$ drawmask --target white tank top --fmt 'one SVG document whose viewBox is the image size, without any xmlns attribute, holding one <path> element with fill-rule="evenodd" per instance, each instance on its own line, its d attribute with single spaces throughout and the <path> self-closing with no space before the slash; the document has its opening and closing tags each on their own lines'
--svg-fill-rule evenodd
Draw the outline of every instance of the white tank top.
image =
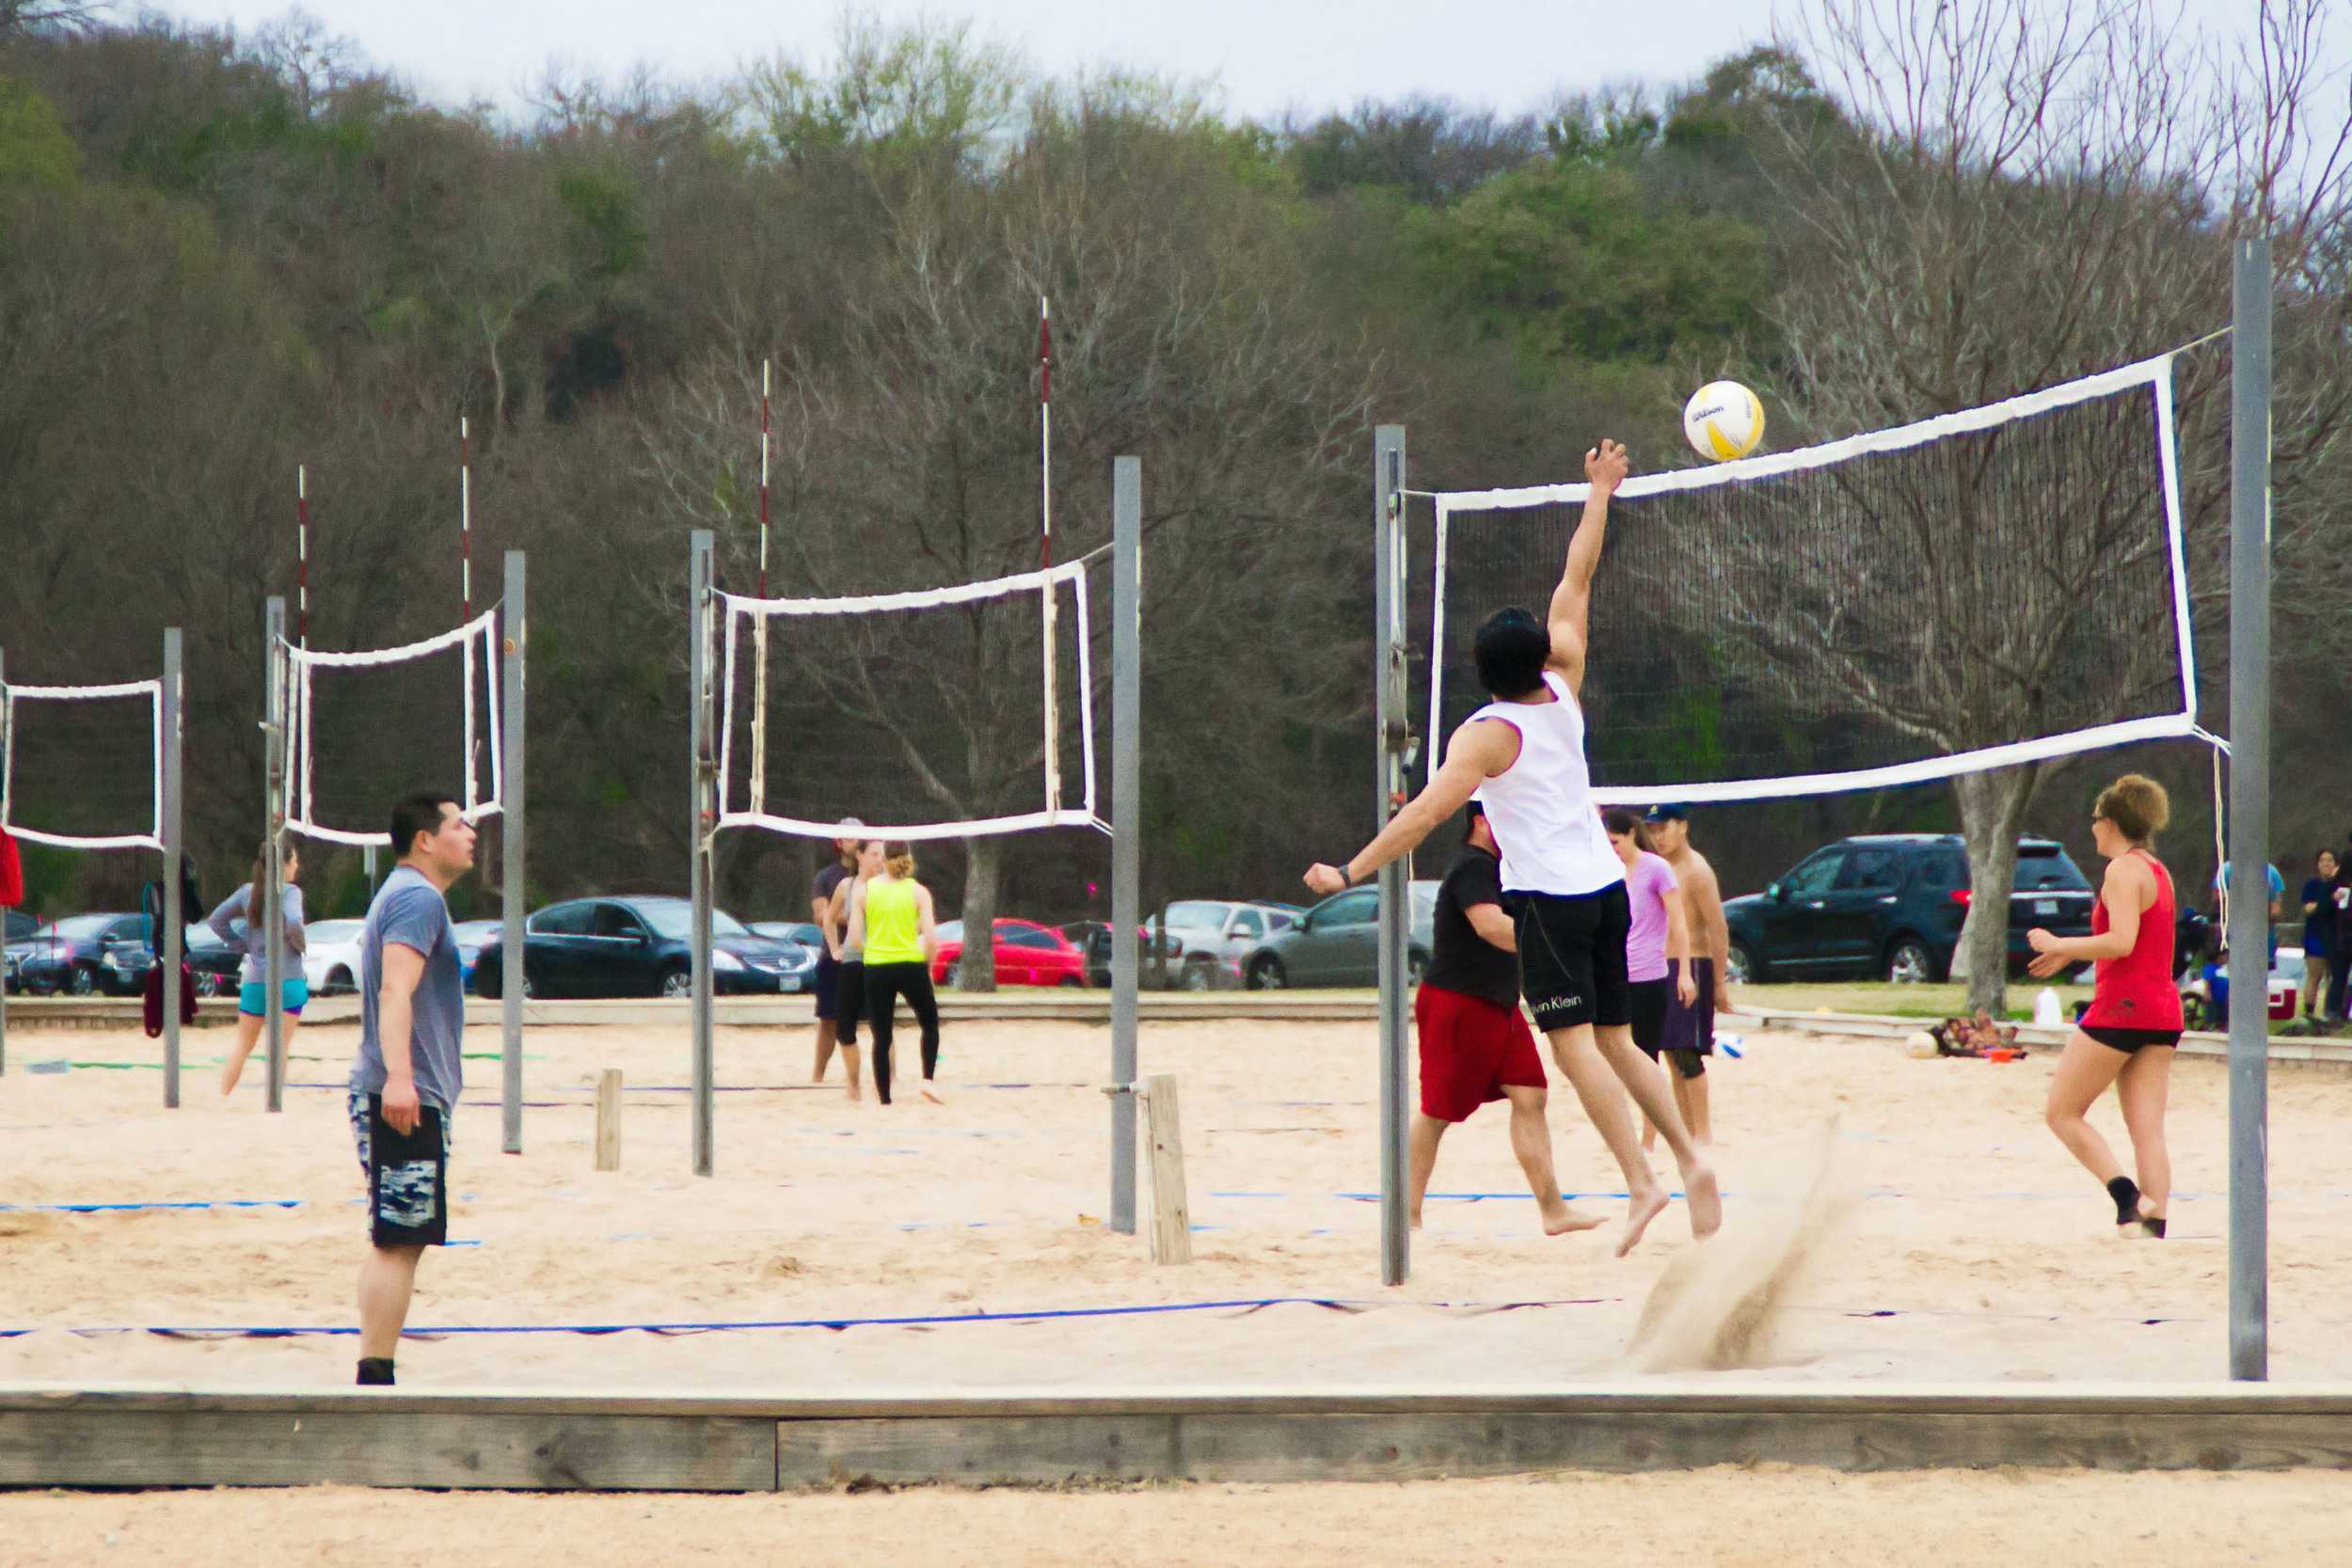
<svg viewBox="0 0 2352 1568">
<path fill-rule="evenodd" d="M 1519 756 L 1505 773 L 1487 779 L 1477 792 L 1499 847 L 1503 889 L 1566 896 L 1587 895 L 1624 880 L 1624 866 L 1610 843 L 1593 800 L 1581 707 L 1560 680 L 1548 670 L 1542 677 L 1555 701 L 1548 704 L 1491 703 L 1473 714 L 1470 721 L 1492 720 L 1509 724 L 1519 736 Z"/>
</svg>

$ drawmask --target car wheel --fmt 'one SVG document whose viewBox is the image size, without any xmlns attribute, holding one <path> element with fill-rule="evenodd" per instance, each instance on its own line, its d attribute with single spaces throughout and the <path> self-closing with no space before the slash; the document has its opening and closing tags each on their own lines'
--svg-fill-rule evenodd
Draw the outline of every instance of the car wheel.
<svg viewBox="0 0 2352 1568">
<path fill-rule="evenodd" d="M 1728 949 L 1725 978 L 1732 984 L 1744 985 L 1762 982 L 1767 978 L 1768 971 L 1744 945 L 1735 942 Z"/>
<path fill-rule="evenodd" d="M 1889 982 L 1899 984 L 1922 984 L 1934 982 L 1938 977 L 1933 956 L 1922 942 L 1915 938 L 1904 938 L 1896 942 L 1888 954 L 1885 968 L 1885 977 Z"/>
<path fill-rule="evenodd" d="M 356 991 L 357 988 L 354 978 L 348 969 L 339 966 L 329 974 L 325 990 L 327 994 L 342 994 Z"/>
<path fill-rule="evenodd" d="M 662 974 L 660 986 L 660 995 L 666 999 L 691 999 L 693 990 L 692 977 L 690 971 L 683 969 L 670 969 Z"/>
<path fill-rule="evenodd" d="M 70 972 L 66 987 L 70 994 L 77 996 L 89 996 L 97 990 L 97 983 L 94 972 L 86 967 L 76 966 Z"/>
<path fill-rule="evenodd" d="M 946 988 L 951 990 L 960 989 L 961 974 L 961 963 L 960 959 L 948 965 L 943 977 L 943 983 Z"/>
<path fill-rule="evenodd" d="M 1286 973 L 1279 959 L 1268 954 L 1252 962 L 1247 974 L 1248 988 L 1253 990 L 1271 990 L 1285 989 L 1287 982 Z"/>
<path fill-rule="evenodd" d="M 1075 975 L 1066 975 L 1057 983 L 1060 989 L 1085 989 L 1086 983 L 1083 977 Z"/>
<path fill-rule="evenodd" d="M 1417 988 L 1422 983 L 1429 962 L 1427 954 L 1413 953 L 1408 956 L 1406 967 L 1407 989 Z"/>
<path fill-rule="evenodd" d="M 1208 962 L 1187 964 L 1182 974 L 1180 984 L 1183 990 L 1193 992 L 1204 992 L 1213 989 L 1213 972 Z"/>
</svg>

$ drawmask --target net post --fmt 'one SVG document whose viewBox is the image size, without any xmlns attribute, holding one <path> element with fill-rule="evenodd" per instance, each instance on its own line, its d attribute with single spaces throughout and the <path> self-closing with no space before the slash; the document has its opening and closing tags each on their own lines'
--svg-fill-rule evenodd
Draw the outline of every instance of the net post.
<svg viewBox="0 0 2352 1568">
<path fill-rule="evenodd" d="M 155 947 L 162 972 L 165 1108 L 177 1109 L 181 1102 L 181 1015 L 183 951 L 187 912 L 183 907 L 181 867 L 184 848 L 183 795 L 183 644 L 181 627 L 167 627 L 164 636 L 161 730 L 164 746 L 162 818 L 163 876 L 162 926 Z"/>
<path fill-rule="evenodd" d="M 1388 1286 L 1403 1285 L 1409 1275 L 1409 1232 L 1406 1201 L 1406 965 L 1409 949 L 1408 858 L 1400 858 L 1378 871 L 1378 970 L 1381 1208 L 1381 1280 Z M 1375 754 L 1375 824 L 1384 826 L 1396 812 L 1403 792 L 1409 735 L 1406 677 L 1403 493 L 1405 485 L 1406 431 L 1402 425 L 1380 425 L 1375 432 L 1375 676 L 1379 733 Z"/>
<path fill-rule="evenodd" d="M 503 1152 L 522 1153 L 524 928 L 526 914 L 526 853 L 525 722 L 527 633 L 525 553 L 512 549 L 505 553 L 503 596 L 504 636 L 501 644 L 503 792 L 501 832 L 503 983 L 501 996 Z"/>
<path fill-rule="evenodd" d="M 691 1010 L 692 1095 L 691 1151 L 694 1175 L 708 1177 L 714 1173 L 713 1131 L 714 1073 L 711 958 L 712 900 L 710 843 L 716 821 L 716 759 L 713 752 L 711 619 L 714 590 L 712 531 L 694 530 L 690 542 L 690 736 L 691 752 Z"/>
<path fill-rule="evenodd" d="M 2228 944 L 2230 985 L 2229 1372 L 2233 1381 L 2267 1380 L 2267 987 L 2269 888 L 2267 883 L 2270 687 L 2270 488 L 2273 275 L 2270 241 L 2265 236 L 2234 245 L 2233 375 L 2230 737 L 2232 746 Z"/>
<path fill-rule="evenodd" d="M 287 776 L 288 667 L 282 652 L 287 626 L 287 600 L 277 594 L 266 601 L 264 636 L 266 705 L 264 723 L 265 840 L 263 905 L 265 934 L 263 976 L 267 1057 L 266 1109 L 271 1113 L 282 1113 L 286 1069 L 281 958 L 283 944 L 282 864 Z"/>
<path fill-rule="evenodd" d="M 1137 934 L 1140 925 L 1140 613 L 1141 483 L 1139 457 L 1114 458 L 1112 594 L 1112 1085 L 1125 1086 L 1137 1083 L 1138 981 Z M 1123 1087 L 1110 1095 L 1111 1137 L 1110 1217 L 1113 1230 L 1130 1236 L 1136 1231 L 1137 1135 L 1135 1096 Z"/>
<path fill-rule="evenodd" d="M 6 823 L 11 754 L 9 728 L 13 713 L 6 697 L 7 688 L 4 648 L 0 649 L 0 824 Z M 0 985 L 0 1076 L 5 1076 L 7 1062 L 7 1001 L 5 985 Z M 9 906 L 0 902 L 0 949 L 6 949 L 6 918 Z"/>
</svg>

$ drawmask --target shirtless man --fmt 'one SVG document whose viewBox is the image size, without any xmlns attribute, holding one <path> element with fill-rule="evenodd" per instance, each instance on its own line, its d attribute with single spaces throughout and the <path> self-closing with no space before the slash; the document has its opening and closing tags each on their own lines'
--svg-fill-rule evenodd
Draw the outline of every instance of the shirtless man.
<svg viewBox="0 0 2352 1568">
<path fill-rule="evenodd" d="M 1697 1143 L 1711 1147 L 1711 1122 L 1705 1058 L 1714 1053 L 1714 1021 L 1717 1008 L 1728 1005 L 1728 930 L 1718 879 L 1708 860 L 1692 846 L 1687 807 L 1664 803 L 1651 808 L 1644 818 L 1656 852 L 1668 862 L 1679 884 L 1690 930 L 1697 995 L 1688 1006 L 1677 1001 L 1670 1007 L 1665 1033 L 1665 1054 L 1676 1069 L 1673 1085 L 1678 1108 Z"/>
<path fill-rule="evenodd" d="M 1319 895 L 1339 892 L 1406 854 L 1474 797 L 1481 801 L 1500 848 L 1502 888 L 1512 907 L 1524 996 L 1581 1105 L 1623 1171 L 1630 1204 L 1616 1253 L 1629 1253 L 1672 1196 L 1641 1150 L 1637 1122 L 1626 1094 L 1662 1132 L 1681 1172 L 1694 1236 L 1708 1237 L 1721 1227 L 1721 1202 L 1715 1176 L 1688 1133 L 1663 1072 L 1633 1044 L 1626 945 L 1631 912 L 1623 870 L 1594 809 L 1579 696 L 1584 673 L 1591 589 L 1606 538 L 1610 500 L 1630 468 L 1623 446 L 1606 440 L 1585 456 L 1589 493 L 1546 620 L 1517 607 L 1490 616 L 1475 636 L 1475 656 L 1481 685 L 1493 699 L 1454 733 L 1438 774 L 1366 847 L 1338 864 L 1314 863 L 1303 879 Z"/>
</svg>

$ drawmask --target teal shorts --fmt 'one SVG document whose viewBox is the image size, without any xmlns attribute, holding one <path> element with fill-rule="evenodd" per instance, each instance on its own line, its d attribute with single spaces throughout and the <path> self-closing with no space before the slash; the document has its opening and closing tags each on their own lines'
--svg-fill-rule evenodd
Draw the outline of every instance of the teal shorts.
<svg viewBox="0 0 2352 1568">
<path fill-rule="evenodd" d="M 266 1015 L 266 987 L 264 982 L 244 982 L 240 989 L 240 1013 L 246 1016 L 262 1017 Z M 281 979 L 281 1007 L 286 1014 L 299 1016 L 307 1003 L 309 992 L 307 979 Z"/>
</svg>

